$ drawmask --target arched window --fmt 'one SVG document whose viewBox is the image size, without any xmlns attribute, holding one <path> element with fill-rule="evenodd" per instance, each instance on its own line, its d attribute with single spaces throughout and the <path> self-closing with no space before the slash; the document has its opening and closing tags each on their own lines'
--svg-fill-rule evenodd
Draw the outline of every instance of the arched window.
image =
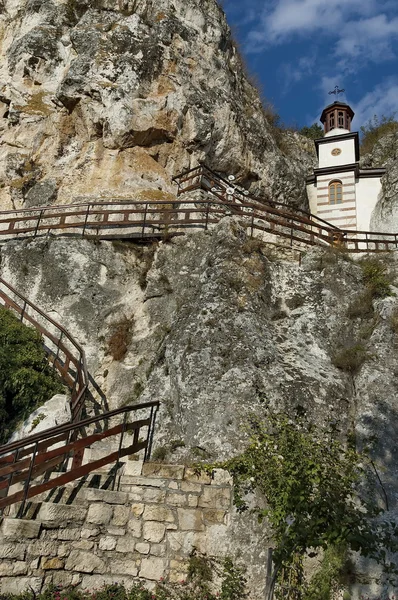
<svg viewBox="0 0 398 600">
<path fill-rule="evenodd" d="M 337 180 L 338 181 L 334 181 L 330 182 L 329 187 L 329 203 L 332 204 L 338 204 L 342 203 L 343 199 L 343 189 L 342 182 Z"/>
<path fill-rule="evenodd" d="M 344 113 L 339 111 L 338 114 L 338 127 L 340 128 L 344 128 Z"/>
</svg>

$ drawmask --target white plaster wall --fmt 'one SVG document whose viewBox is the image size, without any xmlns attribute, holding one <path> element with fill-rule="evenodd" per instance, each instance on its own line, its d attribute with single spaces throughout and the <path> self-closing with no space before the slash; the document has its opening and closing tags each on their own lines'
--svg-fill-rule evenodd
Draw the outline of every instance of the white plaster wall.
<svg viewBox="0 0 398 600">
<path fill-rule="evenodd" d="M 371 216 L 377 202 L 382 186 L 380 177 L 376 177 L 374 178 L 367 178 L 359 179 L 356 184 L 357 212 L 357 230 L 370 231 L 370 226 Z"/>
<path fill-rule="evenodd" d="M 309 202 L 310 212 L 315 215 L 317 214 L 317 187 L 313 184 L 308 184 L 307 187 L 307 194 Z"/>
<path fill-rule="evenodd" d="M 355 163 L 355 139 L 351 138 L 346 140 L 334 140 L 332 136 L 327 143 L 319 143 L 319 168 L 349 164 Z M 342 151 L 340 155 L 334 157 L 331 153 L 335 148 L 340 148 Z"/>
<path fill-rule="evenodd" d="M 326 138 L 332 137 L 337 135 L 341 135 L 345 134 L 350 133 L 350 131 L 346 129 L 340 128 L 335 128 L 326 133 L 324 137 L 328 137 Z"/>
</svg>

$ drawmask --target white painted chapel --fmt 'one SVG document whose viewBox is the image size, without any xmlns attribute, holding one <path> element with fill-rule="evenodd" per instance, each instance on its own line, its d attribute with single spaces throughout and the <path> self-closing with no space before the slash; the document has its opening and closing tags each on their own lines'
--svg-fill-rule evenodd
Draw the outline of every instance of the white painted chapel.
<svg viewBox="0 0 398 600">
<path fill-rule="evenodd" d="M 325 137 L 315 140 L 318 162 L 318 166 L 307 180 L 307 191 L 311 213 L 327 221 L 343 230 L 370 231 L 370 220 L 381 190 L 381 178 L 385 172 L 385 168 L 359 169 L 359 133 L 351 131 L 351 124 L 355 114 L 347 103 L 336 101 L 324 109 L 320 120 L 324 126 Z"/>
</svg>

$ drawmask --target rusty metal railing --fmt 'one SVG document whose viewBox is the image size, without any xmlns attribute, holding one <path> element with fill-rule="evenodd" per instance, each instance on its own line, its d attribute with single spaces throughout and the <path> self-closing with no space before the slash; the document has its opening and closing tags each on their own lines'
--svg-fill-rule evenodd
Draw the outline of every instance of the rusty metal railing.
<svg viewBox="0 0 398 600">
<path fill-rule="evenodd" d="M 0 305 L 13 311 L 23 323 L 31 325 L 42 335 L 45 349 L 54 367 L 59 373 L 62 379 L 71 391 L 71 408 L 72 420 L 76 422 L 80 417 L 89 381 L 85 353 L 83 349 L 65 328 L 50 317 L 4 280 L 0 277 Z"/>
<path fill-rule="evenodd" d="M 214 198 L 230 206 L 232 211 L 236 211 L 238 207 L 247 207 L 249 201 L 257 206 L 265 219 L 271 216 L 270 222 L 273 223 L 278 214 L 286 225 L 290 216 L 292 229 L 299 234 L 299 241 L 313 245 L 318 239 L 321 244 L 326 243 L 343 248 L 350 252 L 374 252 L 387 251 L 398 248 L 398 233 L 386 233 L 341 229 L 307 211 L 289 206 L 278 202 L 260 199 L 241 189 L 232 182 L 228 181 L 203 164 L 175 176 L 172 180 L 177 184 L 179 196 L 190 191 L 201 189 L 207 192 Z M 302 225 L 307 229 L 312 228 L 314 237 L 309 239 L 303 239 L 301 232 Z M 284 232 L 274 231 L 275 234 L 284 236 Z M 298 240 L 294 235 L 292 239 Z"/>
<path fill-rule="evenodd" d="M 113 463 L 117 466 L 121 458 L 144 450 L 146 459 L 150 451 L 153 429 L 159 402 L 150 402 L 121 408 L 91 418 L 53 428 L 6 445 L 0 446 L 0 510 L 17 503 L 21 503 L 17 516 L 22 517 L 27 500 L 42 493 L 76 480 L 101 467 Z M 119 441 L 117 450 L 84 464 L 84 452 L 95 443 L 111 437 Z M 147 412 L 147 417 L 129 422 L 129 416 L 143 411 Z M 112 424 L 116 420 L 123 421 L 116 424 Z"/>
</svg>

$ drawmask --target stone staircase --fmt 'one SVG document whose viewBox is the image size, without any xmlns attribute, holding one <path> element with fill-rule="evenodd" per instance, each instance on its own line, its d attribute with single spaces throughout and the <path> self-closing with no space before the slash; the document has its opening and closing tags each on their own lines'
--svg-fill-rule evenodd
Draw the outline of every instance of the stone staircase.
<svg viewBox="0 0 398 600">
<path fill-rule="evenodd" d="M 210 555 L 222 555 L 229 542 L 232 500 L 232 490 L 229 474 L 217 469 L 211 477 L 204 474 L 199 475 L 186 466 L 127 461 L 124 474 L 119 477 L 118 490 L 104 489 L 110 483 L 109 472 L 91 473 L 86 480 L 66 486 L 32 502 L 24 519 L 4 518 L 0 527 L 0 593 L 19 593 L 30 588 L 37 592 L 47 585 L 78 585 L 84 589 L 93 589 L 117 581 L 128 586 L 139 577 L 150 588 L 163 577 L 173 582 L 185 579 L 190 554 L 194 548 Z"/>
</svg>

